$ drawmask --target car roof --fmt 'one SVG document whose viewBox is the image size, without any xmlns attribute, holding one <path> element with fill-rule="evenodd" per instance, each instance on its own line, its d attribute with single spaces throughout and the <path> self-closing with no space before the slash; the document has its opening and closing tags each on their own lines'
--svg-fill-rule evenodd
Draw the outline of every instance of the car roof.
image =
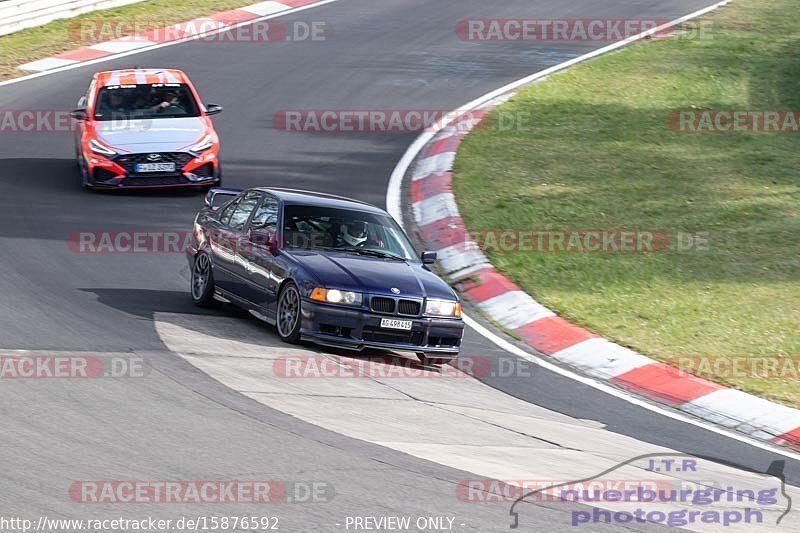
<svg viewBox="0 0 800 533">
<path fill-rule="evenodd" d="M 189 81 L 185 73 L 180 70 L 174 69 L 126 69 L 101 72 L 94 74 L 99 86 L 128 85 L 147 84 L 170 83 L 188 83 Z"/>
<path fill-rule="evenodd" d="M 318 192 L 304 190 L 284 188 L 262 187 L 251 189 L 271 193 L 286 204 L 299 205 L 305 205 L 355 210 L 374 213 L 387 214 L 386 211 L 371 204 L 350 198 Z"/>
</svg>

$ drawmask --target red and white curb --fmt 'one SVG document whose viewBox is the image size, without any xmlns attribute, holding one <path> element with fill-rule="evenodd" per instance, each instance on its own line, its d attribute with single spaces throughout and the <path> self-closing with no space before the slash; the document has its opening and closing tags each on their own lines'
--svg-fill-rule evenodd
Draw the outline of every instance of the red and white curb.
<svg viewBox="0 0 800 533">
<path fill-rule="evenodd" d="M 183 22 L 164 28 L 157 29 L 141 35 L 129 36 L 95 44 L 24 64 L 17 67 L 22 70 L 40 72 L 54 69 L 164 44 L 165 43 L 195 38 L 211 32 L 217 32 L 265 17 L 300 7 L 321 3 L 320 0 L 284 0 L 280 2 L 274 1 L 267 1 Z"/>
<path fill-rule="evenodd" d="M 413 217 L 424 241 L 439 254 L 439 264 L 443 273 L 465 297 L 486 315 L 504 328 L 513 332 L 540 353 L 578 369 L 591 376 L 727 428 L 734 429 L 755 438 L 800 449 L 800 411 L 741 392 L 686 373 L 602 338 L 563 319 L 536 301 L 496 270 L 470 237 L 458 210 L 452 190 L 452 165 L 460 142 L 492 109 L 512 96 L 523 86 L 542 79 L 549 73 L 571 66 L 575 61 L 530 78 L 498 96 L 492 96 L 458 110 L 459 119 L 428 138 L 417 152 L 411 172 L 411 197 Z M 724 2 L 693 15 L 698 16 L 724 4 Z M 686 17 L 670 24 L 686 21 Z"/>
</svg>

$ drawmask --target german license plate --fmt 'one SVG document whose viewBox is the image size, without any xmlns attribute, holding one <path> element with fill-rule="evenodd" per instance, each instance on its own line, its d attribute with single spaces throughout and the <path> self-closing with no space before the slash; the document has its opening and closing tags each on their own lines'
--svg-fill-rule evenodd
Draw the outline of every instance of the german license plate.
<svg viewBox="0 0 800 533">
<path fill-rule="evenodd" d="M 142 163 L 135 165 L 135 172 L 139 173 L 158 172 L 175 172 L 176 168 L 174 163 Z"/>
<path fill-rule="evenodd" d="M 385 319 L 381 319 L 381 328 L 392 329 L 407 330 L 411 330 L 413 322 L 409 320 Z"/>
</svg>

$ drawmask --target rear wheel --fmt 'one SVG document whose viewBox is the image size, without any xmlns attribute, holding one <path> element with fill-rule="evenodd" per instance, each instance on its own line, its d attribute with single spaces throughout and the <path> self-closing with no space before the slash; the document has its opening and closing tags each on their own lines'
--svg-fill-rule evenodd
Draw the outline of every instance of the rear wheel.
<svg viewBox="0 0 800 533">
<path fill-rule="evenodd" d="M 276 320 L 277 331 L 281 339 L 285 342 L 293 344 L 298 343 L 300 339 L 301 311 L 301 300 L 299 292 L 296 285 L 292 282 L 288 282 L 281 291 L 278 300 Z"/>
<path fill-rule="evenodd" d="M 195 258 L 194 264 L 191 275 L 191 292 L 193 303 L 200 307 L 211 307 L 214 303 L 214 293 L 215 287 L 210 257 L 205 253 L 200 252 Z"/>
</svg>

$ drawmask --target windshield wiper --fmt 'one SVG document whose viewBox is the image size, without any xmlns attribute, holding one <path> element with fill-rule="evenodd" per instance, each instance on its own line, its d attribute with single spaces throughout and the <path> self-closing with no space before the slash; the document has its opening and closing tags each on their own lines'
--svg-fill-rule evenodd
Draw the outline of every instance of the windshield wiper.
<svg viewBox="0 0 800 533">
<path fill-rule="evenodd" d="M 406 261 L 406 259 L 402 257 L 386 252 L 375 250 L 369 249 L 365 249 L 354 247 L 345 247 L 341 248 L 334 248 L 331 250 L 349 252 L 353 252 L 362 255 L 367 255 L 377 257 L 390 259 L 402 261 Z"/>
</svg>

